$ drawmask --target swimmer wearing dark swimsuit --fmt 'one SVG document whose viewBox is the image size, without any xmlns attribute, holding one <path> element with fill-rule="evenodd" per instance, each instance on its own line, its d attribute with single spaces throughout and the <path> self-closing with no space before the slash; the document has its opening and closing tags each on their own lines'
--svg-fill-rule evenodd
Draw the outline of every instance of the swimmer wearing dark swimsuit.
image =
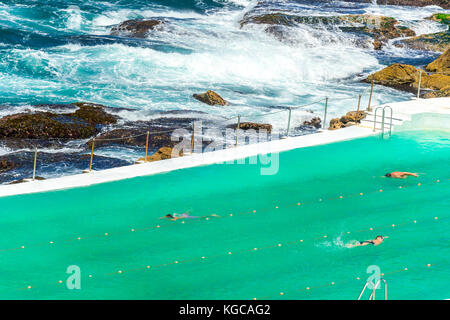
<svg viewBox="0 0 450 320">
<path fill-rule="evenodd" d="M 168 214 L 163 217 L 162 217 L 159 219 L 166 218 L 172 221 L 175 221 L 179 219 L 196 219 L 212 217 L 218 217 L 218 215 L 214 214 L 213 214 L 209 216 L 190 216 L 186 211 L 185 213 L 179 214 L 178 213 Z"/>
<path fill-rule="evenodd" d="M 366 245 L 370 244 L 375 245 L 374 241 L 372 240 L 368 240 L 366 241 L 359 241 L 359 244 L 362 245 Z"/>
<path fill-rule="evenodd" d="M 388 237 L 384 237 L 380 235 L 375 238 L 376 239 L 363 241 L 357 241 L 359 242 L 355 244 L 351 244 L 347 246 L 349 247 L 361 246 L 372 245 L 377 246 L 382 243 L 385 238 L 387 238 Z"/>
</svg>

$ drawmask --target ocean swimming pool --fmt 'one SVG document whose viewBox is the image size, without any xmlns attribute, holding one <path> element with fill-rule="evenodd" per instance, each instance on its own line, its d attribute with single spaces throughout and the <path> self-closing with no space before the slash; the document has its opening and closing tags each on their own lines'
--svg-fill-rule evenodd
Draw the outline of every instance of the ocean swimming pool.
<svg viewBox="0 0 450 320">
<path fill-rule="evenodd" d="M 450 243 L 449 239 L 450 175 L 450 140 L 448 131 L 412 131 L 395 134 L 389 141 L 373 137 L 280 153 L 280 167 L 277 175 L 261 176 L 259 165 L 212 165 L 81 188 L 36 194 L 0 198 L 1 213 L 0 266 L 0 299 L 327 299 L 356 299 L 370 274 L 366 273 L 367 266 L 378 265 L 388 284 L 389 299 L 449 299 Z M 159 218 L 168 213 L 186 211 L 197 216 L 216 214 L 220 217 L 171 222 Z M 68 290 L 66 286 L 68 265 L 78 265 L 81 271 L 81 290 Z M 372 238 L 379 234 L 390 236 L 381 246 L 346 248 L 345 243 Z M 397 170 L 423 173 L 417 179 L 393 180 L 382 177 L 384 173 Z"/>
</svg>

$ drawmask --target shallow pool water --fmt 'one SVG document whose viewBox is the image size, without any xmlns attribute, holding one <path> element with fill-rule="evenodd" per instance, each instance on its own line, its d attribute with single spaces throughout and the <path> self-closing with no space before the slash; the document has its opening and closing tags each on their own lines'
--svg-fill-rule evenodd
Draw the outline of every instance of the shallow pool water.
<svg viewBox="0 0 450 320">
<path fill-rule="evenodd" d="M 450 167 L 450 136 L 447 131 L 400 132 L 387 141 L 374 137 L 280 153 L 278 174 L 261 176 L 260 166 L 247 164 L 212 165 L 88 187 L 38 194 L 0 198 L 0 271 L 0 299 L 336 299 L 356 299 L 369 275 L 365 270 L 372 265 L 378 265 L 388 284 L 389 299 L 449 299 L 450 269 Z M 66 268 L 71 265 L 79 266 L 81 271 L 81 290 L 68 290 Z M 382 245 L 350 248 L 344 246 L 352 241 L 370 239 L 379 234 L 389 236 Z M 186 211 L 195 216 L 219 215 L 215 217 L 170 221 L 159 218 L 169 213 Z M 420 172 L 420 178 L 396 179 L 383 178 L 385 172 L 398 171 Z M 382 290 L 378 290 L 377 299 L 382 297 Z"/>
</svg>

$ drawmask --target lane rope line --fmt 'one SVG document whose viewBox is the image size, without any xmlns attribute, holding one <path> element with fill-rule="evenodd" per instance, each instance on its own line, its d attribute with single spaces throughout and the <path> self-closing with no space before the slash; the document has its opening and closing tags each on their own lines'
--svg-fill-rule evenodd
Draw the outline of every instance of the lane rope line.
<svg viewBox="0 0 450 320">
<path fill-rule="evenodd" d="M 244 249 L 232 250 L 225 250 L 221 253 L 216 254 L 184 259 L 174 259 L 169 262 L 152 265 L 150 264 L 139 267 L 129 268 L 119 268 L 114 271 L 96 274 L 95 277 L 102 276 L 119 276 L 124 274 L 156 269 L 179 264 L 184 263 L 208 261 L 222 257 L 233 256 L 240 254 L 254 252 L 258 252 L 265 250 L 279 248 L 289 246 L 296 246 L 312 243 L 317 240 L 323 240 L 324 238 L 328 238 L 328 235 L 320 235 L 322 236 L 312 237 L 310 241 L 302 239 L 292 241 L 280 242 L 273 244 L 257 247 L 253 247 Z M 422 221 L 435 222 L 450 218 L 450 216 L 443 217 L 434 217 L 427 220 L 420 220 Z M 396 228 L 401 225 L 413 224 L 417 224 L 418 220 L 414 220 L 409 223 L 397 224 L 392 224 L 390 228 Z M 372 231 L 387 227 L 385 225 L 375 228 L 371 227 L 365 230 L 368 231 Z M 26 285 L 28 286 L 20 288 L 16 290 L 30 289 L 34 289 L 38 286 Z M 65 281 L 60 280 L 53 282 L 56 284 L 61 284 Z M 94 278 L 94 274 L 90 273 L 87 277 Z M 305 290 L 318 287 L 307 287 Z M 390 273 L 385 273 L 381 275 L 389 274 Z M 349 234 L 353 232 L 346 232 Z"/>
<path fill-rule="evenodd" d="M 23 244 L 19 246 L 10 248 L 0 249 L 0 253 L 21 250 L 28 248 L 51 246 L 55 244 L 75 242 L 77 241 L 109 237 L 116 235 L 121 235 L 152 230 L 157 230 L 172 226 L 177 226 L 181 224 L 196 223 L 205 223 L 210 220 L 220 219 L 271 211 L 280 209 L 280 205 L 274 205 L 276 206 L 263 208 L 256 210 L 251 210 L 215 216 L 203 216 L 199 219 L 183 220 L 183 219 L 179 222 L 166 223 L 143 227 L 133 227 L 123 231 L 107 232 L 92 235 L 80 236 L 68 239 L 58 241 L 50 240 L 46 242 L 31 244 Z M 306 205 L 321 203 L 325 201 L 332 201 L 341 200 L 373 194 L 377 194 L 383 192 L 395 191 L 402 190 L 413 187 L 421 187 L 425 185 L 431 185 L 445 181 L 449 181 L 450 179 L 439 180 L 438 178 L 428 183 L 419 183 L 412 185 L 405 185 L 390 189 L 380 189 L 353 194 L 346 196 L 340 195 L 335 197 L 321 198 L 314 200 L 287 204 L 282 206 L 282 208 L 302 207 Z M 365 231 L 364 229 L 359 232 Z"/>
</svg>

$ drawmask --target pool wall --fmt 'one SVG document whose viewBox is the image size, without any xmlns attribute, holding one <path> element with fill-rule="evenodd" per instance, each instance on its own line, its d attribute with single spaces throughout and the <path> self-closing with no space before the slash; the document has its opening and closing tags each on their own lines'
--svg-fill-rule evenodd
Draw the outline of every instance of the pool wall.
<svg viewBox="0 0 450 320">
<path fill-rule="evenodd" d="M 336 130 L 322 130 L 315 134 L 296 137 L 290 137 L 285 139 L 235 147 L 227 149 L 153 162 L 114 168 L 100 171 L 74 175 L 40 181 L 33 181 L 17 184 L 0 186 L 0 197 L 73 188 L 155 174 L 193 167 L 233 161 L 259 155 L 272 154 L 299 148 L 309 147 L 366 137 L 379 134 L 379 131 L 375 132 L 369 127 L 361 126 L 352 126 Z M 394 117 L 407 125 L 404 130 L 411 129 L 431 128 L 436 122 L 438 127 L 448 127 L 450 114 L 450 98 L 436 98 L 432 99 L 418 99 L 396 103 L 388 104 L 393 110 Z M 394 126 L 396 130 L 402 126 Z"/>
</svg>

